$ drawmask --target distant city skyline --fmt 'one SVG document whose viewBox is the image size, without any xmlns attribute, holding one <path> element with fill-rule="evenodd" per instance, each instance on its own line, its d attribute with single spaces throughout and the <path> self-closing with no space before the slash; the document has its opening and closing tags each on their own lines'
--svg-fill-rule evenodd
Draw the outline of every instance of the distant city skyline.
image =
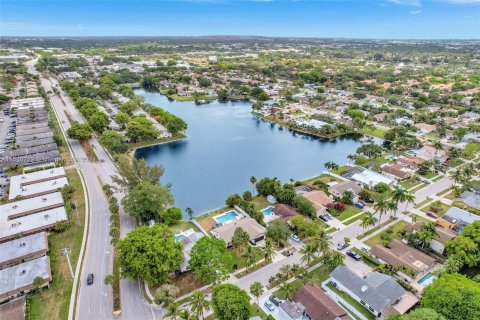
<svg viewBox="0 0 480 320">
<path fill-rule="evenodd" d="M 281 37 L 288 37 L 406 39 L 480 39 L 480 0 L 219 0 L 165 0 L 113 1 L 107 0 L 93 1 L 89 0 L 79 1 L 74 0 L 58 1 L 0 0 L 0 36 L 194 36 L 217 35 L 251 35 Z"/>
</svg>

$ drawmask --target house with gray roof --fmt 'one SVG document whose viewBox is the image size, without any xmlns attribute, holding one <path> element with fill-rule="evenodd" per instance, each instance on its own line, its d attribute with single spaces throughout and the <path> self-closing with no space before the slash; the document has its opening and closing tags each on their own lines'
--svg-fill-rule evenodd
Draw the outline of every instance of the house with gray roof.
<svg viewBox="0 0 480 320">
<path fill-rule="evenodd" d="M 48 241 L 46 231 L 19 238 L 6 242 L 0 244 L 0 270 L 17 264 L 35 259 L 45 255 L 48 250 Z"/>
<path fill-rule="evenodd" d="M 339 266 L 331 272 L 329 281 L 340 290 L 346 293 L 363 305 L 376 316 L 387 315 L 393 313 L 389 310 L 402 300 L 401 299 L 406 292 L 397 282 L 393 277 L 379 272 L 371 272 L 362 278 L 345 266 Z"/>
</svg>

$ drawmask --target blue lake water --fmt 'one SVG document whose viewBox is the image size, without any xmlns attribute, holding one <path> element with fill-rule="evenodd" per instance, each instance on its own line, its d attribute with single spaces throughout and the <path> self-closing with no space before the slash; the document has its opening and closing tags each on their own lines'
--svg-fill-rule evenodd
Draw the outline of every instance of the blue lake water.
<svg viewBox="0 0 480 320">
<path fill-rule="evenodd" d="M 197 105 L 193 102 L 185 102 L 171 101 L 166 97 L 157 92 L 148 92 L 142 89 L 137 89 L 136 94 L 143 96 L 146 102 L 161 107 L 185 120 L 188 124 L 187 139 L 140 149 L 134 154 L 138 158 L 144 158 L 149 165 L 163 165 L 166 171 L 160 182 L 172 184 L 171 191 L 175 199 L 175 205 L 183 209 L 190 206 L 197 215 L 223 206 L 227 195 L 253 190 L 249 180 L 252 175 L 259 179 L 263 177 L 277 177 L 285 183 L 292 178 L 298 180 L 321 174 L 327 161 L 333 161 L 339 164 L 347 164 L 346 155 L 353 154 L 362 143 L 355 137 L 342 137 L 333 141 L 316 138 L 296 133 L 259 119 L 251 114 L 251 102 L 233 102 L 223 103 L 216 101 L 206 105 Z"/>
</svg>

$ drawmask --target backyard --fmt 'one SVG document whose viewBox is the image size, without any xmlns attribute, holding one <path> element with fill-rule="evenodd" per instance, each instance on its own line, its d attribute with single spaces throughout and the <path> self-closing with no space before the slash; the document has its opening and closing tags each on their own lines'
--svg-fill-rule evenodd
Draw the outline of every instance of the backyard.
<svg viewBox="0 0 480 320">
<path fill-rule="evenodd" d="M 373 236 L 364 242 L 369 246 L 372 247 L 378 244 L 382 244 L 383 241 L 382 236 L 385 237 L 385 235 L 390 234 L 392 239 L 400 239 L 400 232 L 404 230 L 404 229 L 408 224 L 405 220 L 400 220 L 385 230 Z"/>
</svg>

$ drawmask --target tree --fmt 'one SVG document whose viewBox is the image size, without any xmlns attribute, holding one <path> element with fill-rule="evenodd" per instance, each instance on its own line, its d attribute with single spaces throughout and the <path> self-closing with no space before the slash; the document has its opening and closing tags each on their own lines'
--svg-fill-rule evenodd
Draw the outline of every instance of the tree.
<svg viewBox="0 0 480 320">
<path fill-rule="evenodd" d="M 238 194 L 235 194 L 228 196 L 226 200 L 225 201 L 226 205 L 230 207 L 238 206 L 242 201 L 242 197 Z"/>
<path fill-rule="evenodd" d="M 33 283 L 32 283 L 35 289 L 41 292 L 42 299 L 44 298 L 43 293 L 43 291 L 41 291 L 42 286 L 44 285 L 45 281 L 42 277 L 38 276 L 33 279 Z"/>
<path fill-rule="evenodd" d="M 259 194 L 265 197 L 269 195 L 274 195 L 277 191 L 281 189 L 281 185 L 280 180 L 279 182 L 277 178 L 263 178 L 255 184 L 257 190 Z"/>
<path fill-rule="evenodd" d="M 243 229 L 241 227 L 237 227 L 234 232 L 234 234 L 232 238 L 232 247 L 238 250 L 238 252 L 242 252 L 245 245 L 247 245 L 250 239 L 250 235 Z"/>
<path fill-rule="evenodd" d="M 143 158 L 139 160 L 134 157 L 131 157 L 127 155 L 118 156 L 117 165 L 119 172 L 119 176 L 114 176 L 112 177 L 115 183 L 116 183 L 122 187 L 131 190 L 133 189 L 142 182 L 148 182 L 152 184 L 156 184 L 160 182 L 160 177 L 164 174 L 164 170 L 163 166 L 148 166 Z"/>
<path fill-rule="evenodd" d="M 242 198 L 246 201 L 251 201 L 253 197 L 252 198 L 252 193 L 250 191 L 246 191 L 242 194 Z"/>
<path fill-rule="evenodd" d="M 198 318 L 202 317 L 200 318 L 204 319 L 204 310 L 206 311 L 210 310 L 210 303 L 206 298 L 202 291 L 198 290 L 197 290 L 192 293 L 190 301 L 191 309 L 192 313 L 193 311 L 197 317 Z"/>
<path fill-rule="evenodd" d="M 128 150 L 128 146 L 124 142 L 124 137 L 119 132 L 112 130 L 104 130 L 99 138 L 99 142 L 109 150 L 110 152 L 115 153 L 123 153 L 127 151 Z"/>
<path fill-rule="evenodd" d="M 374 205 L 374 207 L 375 213 L 379 213 L 378 225 L 380 225 L 381 221 L 381 217 L 388 212 L 389 208 L 389 202 L 382 198 L 381 197 Z"/>
<path fill-rule="evenodd" d="M 300 267 L 297 271 L 296 277 L 304 286 L 308 284 L 312 283 L 313 279 L 313 273 L 309 272 L 307 268 L 304 267 Z"/>
<path fill-rule="evenodd" d="M 256 177 L 255 176 L 251 176 L 250 178 L 250 182 L 252 185 L 252 194 L 256 193 L 255 192 L 255 185 L 257 181 Z"/>
<path fill-rule="evenodd" d="M 136 116 L 130 120 L 126 126 L 126 131 L 125 135 L 132 141 L 134 142 L 152 140 L 158 138 L 159 132 L 154 126 L 152 121 L 143 116 Z"/>
<path fill-rule="evenodd" d="M 322 230 L 316 234 L 311 241 L 311 243 L 316 249 L 318 254 L 325 254 L 330 251 L 330 244 L 329 237 L 325 230 Z"/>
<path fill-rule="evenodd" d="M 122 200 L 122 204 L 126 212 L 133 217 L 140 221 L 145 222 L 162 218 L 165 213 L 167 208 L 173 203 L 173 197 L 169 190 L 164 186 L 157 184 L 152 184 L 148 182 L 142 182 L 132 189 Z"/>
<path fill-rule="evenodd" d="M 391 189 L 390 188 L 387 183 L 381 182 L 377 184 L 376 184 L 373 189 L 377 192 L 382 194 L 387 192 Z"/>
<path fill-rule="evenodd" d="M 189 216 L 189 220 L 193 220 L 194 218 L 194 212 L 192 208 L 188 207 L 185 209 L 188 216 Z"/>
<path fill-rule="evenodd" d="M 288 282 L 286 281 L 284 282 L 283 282 L 280 288 L 280 290 L 282 290 L 284 294 L 286 299 L 290 300 L 293 296 L 295 292 L 295 288 L 292 282 Z"/>
<path fill-rule="evenodd" d="M 323 257 L 323 261 L 324 265 L 328 267 L 331 270 L 335 269 L 338 266 L 343 264 L 344 262 L 345 257 L 341 252 L 335 251 L 330 251 L 326 253 L 325 253 Z"/>
<path fill-rule="evenodd" d="M 378 220 L 374 215 L 373 213 L 369 212 L 368 211 L 364 217 L 362 217 L 360 225 L 363 229 L 365 229 L 376 224 Z"/>
<path fill-rule="evenodd" d="M 297 234 L 299 236 L 303 238 L 304 237 L 309 237 L 313 236 L 318 233 L 319 229 L 320 229 L 319 225 L 310 219 L 305 217 L 301 215 L 295 215 L 289 219 L 289 222 Z"/>
<path fill-rule="evenodd" d="M 336 165 L 336 163 L 332 161 L 329 161 L 324 164 L 325 168 L 327 168 L 329 170 L 337 170 L 339 167 L 337 163 Z"/>
<path fill-rule="evenodd" d="M 104 283 L 105 285 L 109 285 L 113 286 L 115 279 L 114 275 L 112 274 L 108 274 L 104 279 Z"/>
<path fill-rule="evenodd" d="M 119 261 L 122 277 L 133 279 L 142 279 L 153 285 L 162 282 L 167 282 L 171 274 L 179 269 L 183 260 L 183 249 L 182 244 L 175 240 L 173 233 L 167 226 L 157 224 L 150 227 L 146 226 L 142 226 L 135 229 L 128 233 L 126 237 L 119 242 Z"/>
<path fill-rule="evenodd" d="M 81 141 L 81 142 L 86 141 L 91 139 L 93 135 L 92 132 L 93 132 L 91 127 L 87 124 L 83 124 L 76 122 L 67 130 L 67 134 L 69 138 Z"/>
<path fill-rule="evenodd" d="M 396 186 L 391 193 L 392 199 L 397 205 L 398 207 L 398 204 L 406 201 L 408 192 L 403 188 L 398 186 Z M 394 217 L 396 217 L 396 211 L 394 214 Z"/>
<path fill-rule="evenodd" d="M 226 278 L 233 269 L 234 261 L 232 254 L 225 250 L 226 246 L 225 241 L 210 237 L 203 237 L 197 241 L 190 252 L 189 268 L 193 270 L 200 279 L 205 283 L 212 283 Z"/>
<path fill-rule="evenodd" d="M 454 255 L 463 262 L 466 266 L 473 267 L 480 265 L 480 221 L 476 221 L 471 224 L 465 227 L 462 233 L 452 240 L 447 241 L 445 245 L 447 252 L 448 257 Z"/>
<path fill-rule="evenodd" d="M 172 207 L 168 209 L 163 214 L 161 217 L 163 222 L 167 225 L 171 225 L 176 223 L 182 219 L 182 212 L 180 208 L 174 207 Z"/>
<path fill-rule="evenodd" d="M 257 282 L 253 282 L 250 286 L 250 293 L 255 297 L 257 301 L 257 305 L 259 305 L 259 297 L 263 294 L 264 290 L 264 288 L 262 284 L 260 282 L 256 281 Z"/>
<path fill-rule="evenodd" d="M 420 243 L 422 248 L 426 248 L 424 247 L 429 244 L 438 234 L 434 223 L 432 222 L 428 222 L 430 223 L 423 224 L 420 228 L 417 233 L 418 239 Z"/>
<path fill-rule="evenodd" d="M 126 125 L 129 121 L 130 119 L 129 115 L 123 112 L 119 111 L 115 116 L 115 117 L 114 121 L 123 129 L 124 129 Z"/>
<path fill-rule="evenodd" d="M 88 117 L 88 123 L 93 130 L 97 132 L 102 132 L 108 125 L 110 121 L 109 116 L 103 112 L 97 111 Z"/>
<path fill-rule="evenodd" d="M 372 159 L 381 156 L 383 151 L 382 147 L 376 144 L 372 143 L 368 143 L 363 145 L 358 148 L 357 147 L 356 153 L 358 154 L 362 154 L 370 159 Z"/>
<path fill-rule="evenodd" d="M 296 195 L 293 199 L 293 205 L 297 210 L 298 212 L 303 214 L 304 215 L 309 216 L 313 218 L 316 218 L 316 210 L 311 201 L 300 195 Z"/>
<path fill-rule="evenodd" d="M 345 190 L 343 194 L 341 200 L 344 203 L 348 205 L 352 205 L 353 203 L 354 193 L 352 191 L 348 190 Z"/>
<path fill-rule="evenodd" d="M 243 260 L 244 258 L 244 266 L 247 270 L 248 273 L 248 268 L 249 268 L 253 265 L 259 260 L 259 256 L 258 253 L 253 246 L 249 246 L 249 244 L 246 248 L 245 252 L 242 255 Z"/>
<path fill-rule="evenodd" d="M 275 253 L 275 248 L 273 244 L 273 242 L 270 238 L 266 238 L 265 241 L 265 245 L 263 248 L 264 257 L 265 261 L 271 261 L 273 258 L 276 252 Z"/>
<path fill-rule="evenodd" d="M 447 320 L 443 316 L 436 312 L 435 310 L 427 308 L 417 308 L 407 313 L 409 314 L 397 315 L 388 317 L 387 320 Z"/>
<path fill-rule="evenodd" d="M 267 237 L 268 237 L 274 241 L 279 245 L 283 246 L 291 233 L 291 232 L 286 222 L 282 219 L 275 219 L 268 224 L 266 232 Z"/>
<path fill-rule="evenodd" d="M 232 284 L 219 284 L 212 288 L 212 306 L 217 317 L 221 320 L 248 320 L 250 317 L 250 299 L 247 292 Z"/>
<path fill-rule="evenodd" d="M 431 308 L 448 319 L 454 320 L 475 319 L 480 319 L 480 284 L 459 274 L 444 274 L 424 289 L 421 301 L 421 306 L 427 308 Z"/>
<path fill-rule="evenodd" d="M 155 290 L 155 302 L 160 305 L 162 304 L 167 306 L 172 304 L 175 300 L 180 292 L 179 288 L 174 285 L 170 284 L 164 284 Z"/>
<path fill-rule="evenodd" d="M 309 265 L 316 257 L 317 252 L 317 248 L 313 245 L 310 243 L 306 243 L 300 250 L 301 255 L 302 253 L 301 261 L 306 264 Z"/>
<path fill-rule="evenodd" d="M 181 313 L 181 309 L 180 308 L 177 304 L 173 303 L 169 305 L 168 305 L 166 309 L 165 317 L 169 317 L 172 320 L 177 320 Z"/>
</svg>

